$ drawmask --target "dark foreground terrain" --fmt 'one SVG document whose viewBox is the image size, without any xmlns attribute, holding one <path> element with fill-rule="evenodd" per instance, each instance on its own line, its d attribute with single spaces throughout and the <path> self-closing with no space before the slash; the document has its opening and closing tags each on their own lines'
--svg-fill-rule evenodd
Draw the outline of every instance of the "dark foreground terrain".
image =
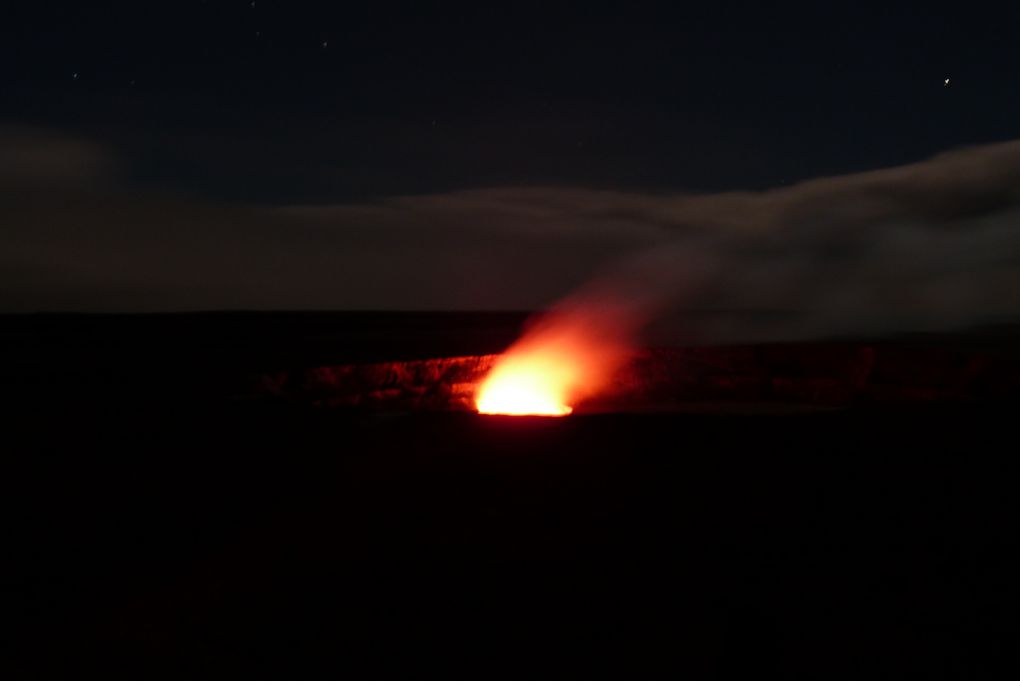
<svg viewBox="0 0 1020 681">
<path fill-rule="evenodd" d="M 392 670 L 452 669 L 483 678 L 509 673 L 564 675 L 589 669 L 629 678 L 647 672 L 738 678 L 996 678 L 1017 665 L 1020 611 L 1018 402 L 1000 385 L 992 398 L 769 412 L 735 409 L 577 415 L 563 419 L 484 417 L 465 412 L 332 408 L 300 399 L 275 399 L 253 389 L 261 376 L 319 366 L 498 352 L 518 333 L 521 315 L 188 315 L 138 318 L 17 317 L 0 323 L 4 432 L 2 475 L 5 613 L 16 630 L 4 639 L 4 658 L 19 666 L 18 678 L 99 662 L 146 677 L 281 668 L 290 672 L 325 658 L 331 666 L 374 677 Z M 913 340 L 914 344 L 972 348 L 1008 363 L 1018 346 L 1012 335 Z"/>
</svg>

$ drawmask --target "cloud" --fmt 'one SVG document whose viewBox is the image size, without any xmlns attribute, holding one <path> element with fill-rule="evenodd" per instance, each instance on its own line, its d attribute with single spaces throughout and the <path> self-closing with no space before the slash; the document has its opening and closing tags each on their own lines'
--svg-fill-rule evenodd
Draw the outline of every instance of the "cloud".
<svg viewBox="0 0 1020 681">
<path fill-rule="evenodd" d="M 0 125 L 0 147 L 4 151 L 0 156 L 0 180 L 7 189 L 32 187 L 41 188 L 91 186 L 108 181 L 117 172 L 117 163 L 114 155 L 100 145 L 87 141 L 31 127 Z"/>
<path fill-rule="evenodd" d="M 1020 141 L 956 150 L 910 165 L 806 182 L 769 191 L 663 195 L 556 187 L 497 188 L 394 198 L 341 205 L 267 206 L 206 202 L 136 191 L 116 179 L 126 174 L 113 153 L 89 142 L 21 128 L 0 128 L 0 146 L 17 151 L 0 161 L 0 283 L 0 310 L 156 311 L 194 309 L 523 309 L 597 301 L 625 309 L 635 330 L 699 341 L 757 340 L 952 328 L 1017 314 L 1020 302 Z"/>
<path fill-rule="evenodd" d="M 808 181 L 792 187 L 755 193 L 732 193 L 661 200 L 654 214 L 677 233 L 672 243 L 641 253 L 615 268 L 610 279 L 624 282 L 637 300 L 663 314 L 678 309 L 709 311 L 688 324 L 690 336 L 714 340 L 771 339 L 949 329 L 1017 315 L 1020 281 L 1020 141 L 948 152 L 926 161 L 896 168 Z"/>
</svg>

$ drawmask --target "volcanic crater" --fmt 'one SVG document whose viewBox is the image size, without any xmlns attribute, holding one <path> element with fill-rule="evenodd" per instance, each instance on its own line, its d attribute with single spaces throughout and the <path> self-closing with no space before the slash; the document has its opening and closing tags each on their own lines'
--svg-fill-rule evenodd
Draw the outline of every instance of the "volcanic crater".
<svg viewBox="0 0 1020 681">
<path fill-rule="evenodd" d="M 644 349 L 633 353 L 607 389 L 574 405 L 576 413 L 676 410 L 774 410 L 942 402 L 967 402 L 1015 396 L 1020 388 L 1020 366 L 1010 359 L 980 351 L 890 343 L 790 343 L 786 344 Z M 262 374 L 257 390 L 260 395 L 336 408 L 353 407 L 381 410 L 474 411 L 477 387 L 499 358 L 498 353 L 401 361 L 342 364 Z"/>
</svg>

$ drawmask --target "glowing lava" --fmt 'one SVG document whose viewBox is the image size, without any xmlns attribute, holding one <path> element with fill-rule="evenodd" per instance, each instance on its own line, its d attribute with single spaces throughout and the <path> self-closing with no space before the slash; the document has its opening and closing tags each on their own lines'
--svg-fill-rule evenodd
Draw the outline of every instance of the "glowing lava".
<svg viewBox="0 0 1020 681">
<path fill-rule="evenodd" d="M 484 381 L 477 395 L 476 404 L 479 413 L 488 414 L 564 416 L 572 412 L 572 407 L 566 404 L 567 390 L 574 380 L 574 370 L 569 363 L 557 362 L 555 355 L 532 352 L 507 356 L 501 360 Z"/>
<path fill-rule="evenodd" d="M 619 315 L 607 318 L 604 308 L 583 308 L 552 313 L 537 321 L 498 361 L 480 385 L 475 398 L 476 410 L 484 414 L 564 416 L 573 412 L 574 405 L 607 388 L 616 370 L 627 358 L 627 348 L 619 332 L 626 326 L 617 323 Z"/>
</svg>

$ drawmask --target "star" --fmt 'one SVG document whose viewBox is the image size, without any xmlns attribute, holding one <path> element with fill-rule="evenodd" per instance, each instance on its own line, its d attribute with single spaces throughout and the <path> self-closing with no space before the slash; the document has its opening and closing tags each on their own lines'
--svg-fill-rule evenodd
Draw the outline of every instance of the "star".
<svg viewBox="0 0 1020 681">
<path fill-rule="evenodd" d="M 948 87 L 950 83 L 950 79 L 949 78 L 945 78 L 944 81 L 944 87 Z"/>
</svg>

